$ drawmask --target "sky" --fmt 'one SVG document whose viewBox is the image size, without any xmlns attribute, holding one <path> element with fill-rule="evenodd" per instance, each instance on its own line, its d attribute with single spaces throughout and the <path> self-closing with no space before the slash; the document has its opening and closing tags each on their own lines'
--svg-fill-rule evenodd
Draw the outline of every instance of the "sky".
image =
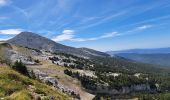
<svg viewBox="0 0 170 100">
<path fill-rule="evenodd" d="M 159 48 L 170 47 L 170 0 L 0 0 L 0 41 L 7 40 L 15 36 L 21 32 L 26 31 L 33 32 L 48 38 L 62 44 L 75 47 L 86 47 L 101 51 L 120 50 L 128 49 L 145 48 Z"/>
</svg>

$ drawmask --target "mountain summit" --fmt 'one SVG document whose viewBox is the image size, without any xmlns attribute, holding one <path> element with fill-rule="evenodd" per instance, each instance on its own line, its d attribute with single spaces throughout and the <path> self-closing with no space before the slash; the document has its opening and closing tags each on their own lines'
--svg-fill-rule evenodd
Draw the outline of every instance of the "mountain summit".
<svg viewBox="0 0 170 100">
<path fill-rule="evenodd" d="M 109 56 L 108 54 L 99 52 L 94 50 L 93 51 L 94 52 L 91 52 L 92 50 L 91 49 L 89 49 L 90 51 L 87 52 L 87 50 L 85 51 L 81 49 L 76 48 L 68 46 L 67 46 L 57 43 L 56 42 L 49 39 L 41 36 L 37 34 L 30 32 L 22 32 L 16 36 L 6 42 L 22 46 L 36 49 L 40 50 L 44 50 L 54 52 L 65 53 L 72 54 L 77 56 L 86 57 L 95 56 L 93 55 L 97 56 L 101 56 L 106 57 L 104 56 Z"/>
</svg>

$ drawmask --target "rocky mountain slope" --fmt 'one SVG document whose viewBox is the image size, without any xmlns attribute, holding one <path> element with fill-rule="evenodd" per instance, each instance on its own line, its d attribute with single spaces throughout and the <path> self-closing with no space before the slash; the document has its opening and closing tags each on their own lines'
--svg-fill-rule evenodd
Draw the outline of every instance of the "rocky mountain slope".
<svg viewBox="0 0 170 100">
<path fill-rule="evenodd" d="M 32 48 L 40 50 L 43 50 L 53 52 L 59 52 L 71 54 L 78 56 L 84 57 L 97 56 L 110 56 L 107 54 L 96 51 L 94 53 L 94 49 L 91 53 L 91 50 L 89 51 L 88 52 L 81 49 L 79 49 L 72 47 L 63 45 L 55 42 L 47 38 L 41 36 L 37 34 L 30 32 L 21 32 L 20 34 L 9 40 L 6 42 L 18 45 L 25 47 Z"/>
</svg>

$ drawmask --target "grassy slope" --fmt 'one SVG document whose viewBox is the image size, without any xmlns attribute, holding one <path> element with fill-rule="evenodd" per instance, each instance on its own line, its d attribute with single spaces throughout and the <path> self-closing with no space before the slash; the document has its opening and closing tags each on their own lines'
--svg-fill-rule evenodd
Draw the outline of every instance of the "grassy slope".
<svg viewBox="0 0 170 100">
<path fill-rule="evenodd" d="M 29 91 L 28 86 L 30 85 L 35 86 L 36 90 L 34 91 L 38 91 L 40 93 L 46 94 L 48 96 L 53 96 L 58 100 L 68 100 L 71 98 L 69 97 L 68 96 L 61 93 L 57 91 L 52 89 L 51 87 L 41 83 L 35 80 L 33 80 L 27 77 L 22 75 L 7 67 L 2 67 L 0 64 L 0 98 L 3 98 L 13 100 L 31 100 L 32 98 L 31 92 Z"/>
</svg>

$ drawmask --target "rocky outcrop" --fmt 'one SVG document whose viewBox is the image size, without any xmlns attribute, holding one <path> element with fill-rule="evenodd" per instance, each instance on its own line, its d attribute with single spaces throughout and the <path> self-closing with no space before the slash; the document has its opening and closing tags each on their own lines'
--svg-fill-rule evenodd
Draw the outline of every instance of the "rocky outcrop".
<svg viewBox="0 0 170 100">
<path fill-rule="evenodd" d="M 65 86 L 59 82 L 56 78 L 49 76 L 47 76 L 49 75 L 39 70 L 34 70 L 35 77 L 39 80 L 40 80 L 45 83 L 52 86 L 57 89 L 61 91 L 62 92 L 67 93 L 69 95 L 73 96 L 75 98 L 80 99 L 79 94 L 79 93 L 74 90 L 71 89 L 66 86 Z"/>
</svg>

